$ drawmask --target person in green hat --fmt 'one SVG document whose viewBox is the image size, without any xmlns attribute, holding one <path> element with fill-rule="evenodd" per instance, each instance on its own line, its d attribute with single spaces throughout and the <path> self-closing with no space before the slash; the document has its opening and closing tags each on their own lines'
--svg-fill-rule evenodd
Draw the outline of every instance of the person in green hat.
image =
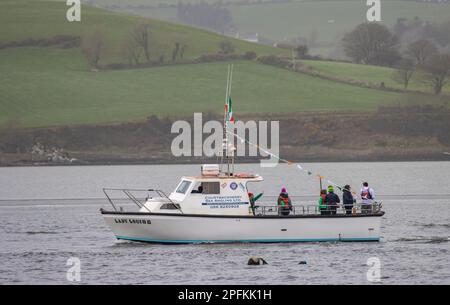
<svg viewBox="0 0 450 305">
<path fill-rule="evenodd" d="M 328 188 L 328 193 L 325 199 L 325 202 L 328 207 L 329 213 L 329 214 L 334 215 L 336 214 L 338 204 L 340 203 L 340 199 L 339 196 L 334 193 L 334 187 L 331 185 L 329 185 Z"/>
</svg>

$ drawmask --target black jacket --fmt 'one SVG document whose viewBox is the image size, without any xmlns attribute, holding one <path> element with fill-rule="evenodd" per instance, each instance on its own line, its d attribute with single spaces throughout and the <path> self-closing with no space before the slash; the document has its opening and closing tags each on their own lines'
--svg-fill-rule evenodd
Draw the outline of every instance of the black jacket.
<svg viewBox="0 0 450 305">
<path fill-rule="evenodd" d="M 328 205 L 337 205 L 337 203 L 340 203 L 340 199 L 339 196 L 334 193 L 329 193 L 326 195 L 325 202 Z"/>
<path fill-rule="evenodd" d="M 350 191 L 346 190 L 343 190 L 343 204 L 346 205 L 352 206 L 354 202 L 354 199 Z"/>
</svg>

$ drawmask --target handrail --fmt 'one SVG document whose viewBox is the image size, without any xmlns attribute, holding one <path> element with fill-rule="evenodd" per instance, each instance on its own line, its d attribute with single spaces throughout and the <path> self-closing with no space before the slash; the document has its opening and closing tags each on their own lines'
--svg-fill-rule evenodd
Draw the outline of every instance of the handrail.
<svg viewBox="0 0 450 305">
<path fill-rule="evenodd" d="M 346 207 L 352 207 L 351 214 L 376 214 L 381 212 L 382 206 L 382 202 L 375 202 L 370 204 L 365 204 L 359 203 L 351 205 L 328 206 L 324 209 L 320 209 L 318 205 L 293 205 L 289 208 L 284 208 L 277 205 L 258 205 L 254 207 L 255 215 L 258 216 L 275 215 L 273 214 L 281 215 L 285 214 L 285 216 L 292 215 L 311 215 L 334 214 L 346 214 L 347 212 Z M 370 209 L 363 209 L 364 206 L 370 206 Z"/>
<path fill-rule="evenodd" d="M 108 191 L 120 191 L 124 193 L 134 204 L 140 208 L 145 208 L 148 212 L 152 213 L 151 212 L 146 206 L 144 201 L 144 203 L 139 200 L 132 192 L 155 192 L 159 197 L 164 198 L 166 199 L 176 207 L 183 215 L 183 211 L 182 211 L 180 206 L 172 201 L 165 193 L 164 191 L 157 189 L 134 189 L 114 188 L 103 188 L 103 192 L 107 198 L 107 199 L 113 208 L 116 213 L 118 210 L 115 204 L 113 199 L 109 196 Z"/>
</svg>

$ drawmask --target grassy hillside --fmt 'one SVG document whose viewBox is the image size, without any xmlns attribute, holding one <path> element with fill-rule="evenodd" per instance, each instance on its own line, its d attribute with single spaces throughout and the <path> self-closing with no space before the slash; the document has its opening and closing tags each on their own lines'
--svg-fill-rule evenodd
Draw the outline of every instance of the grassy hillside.
<svg viewBox="0 0 450 305">
<path fill-rule="evenodd" d="M 170 5 L 175 5 L 179 3 L 202 3 L 200 2 L 207 3 L 217 3 L 217 0 L 94 0 L 94 4 L 107 5 L 118 5 L 116 6 L 125 5 L 139 5 L 144 4 L 153 6 Z M 242 2 L 242 0 L 227 0 L 222 2 L 230 3 Z M 263 2 L 268 2 L 272 0 L 248 0 L 249 3 L 262 1 Z"/>
<path fill-rule="evenodd" d="M 105 37 L 105 44 L 100 63 L 123 62 L 122 49 L 128 38 L 130 30 L 138 24 L 144 22 L 150 24 L 151 38 L 151 56 L 157 58 L 164 53 L 168 59 L 175 43 L 177 41 L 187 44 L 186 57 L 197 57 L 201 54 L 217 52 L 219 42 L 225 40 L 222 36 L 202 30 L 161 21 L 144 19 L 145 18 L 119 13 L 115 13 L 85 5 L 82 6 L 82 21 L 69 23 L 66 19 L 66 12 L 68 8 L 64 2 L 58 1 L 23 0 L 0 0 L 0 43 L 5 43 L 13 41 L 19 41 L 29 38 L 46 38 L 64 34 L 80 36 L 84 36 L 96 30 L 100 30 Z M 237 52 L 254 51 L 260 54 L 276 54 L 281 53 L 279 49 L 233 40 Z"/>
<path fill-rule="evenodd" d="M 366 1 L 356 0 L 293 0 L 292 2 L 264 4 L 238 5 L 232 5 L 228 6 L 232 14 L 234 23 L 240 32 L 257 33 L 266 38 L 277 41 L 289 40 L 300 36 L 309 39 L 312 32 L 316 32 L 318 46 L 313 48 L 313 52 L 328 56 L 335 56 L 337 51 L 336 42 L 341 39 L 344 33 L 353 29 L 356 25 L 366 21 L 366 14 L 367 10 Z M 390 27 L 395 24 L 398 18 L 404 17 L 412 19 L 417 16 L 424 20 L 432 22 L 441 22 L 450 21 L 450 4 L 442 4 L 426 3 L 419 1 L 391 0 L 382 2 L 382 23 Z M 144 9 L 133 9 L 122 6 L 122 8 L 134 13 L 169 20 L 176 20 L 176 8 Z M 133 0 L 132 3 L 151 4 L 161 3 L 161 0 Z M 182 2 L 189 2 L 192 0 L 182 0 Z"/>
<path fill-rule="evenodd" d="M 76 124 L 90 124 L 142 120 L 151 115 L 165 116 L 169 115 L 184 116 L 203 111 L 221 111 L 228 62 L 167 66 L 155 68 L 97 72 L 90 72 L 79 48 L 65 49 L 54 47 L 24 47 L 0 49 L 0 127 L 10 126 L 21 127 L 56 126 Z M 236 62 L 233 89 L 236 114 L 243 113 L 287 113 L 309 111 L 369 111 L 381 105 L 394 104 L 405 100 L 403 94 L 367 89 L 322 79 L 248 61 Z M 83 5 L 82 23 L 70 23 L 65 20 L 66 5 L 60 1 L 0 0 L 0 42 L 18 41 L 29 38 L 44 38 L 62 34 L 83 35 L 101 27 L 107 37 L 107 44 L 101 63 L 121 62 L 120 47 L 132 27 L 144 18 L 110 12 Z M 151 25 L 154 47 L 152 54 L 157 55 L 178 40 L 188 43 L 188 57 L 195 57 L 207 52 L 217 52 L 218 44 L 224 37 L 209 32 L 161 21 L 147 20 Z M 389 84 L 389 71 L 383 68 L 336 63 L 307 62 L 327 74 L 376 82 L 384 81 Z M 260 54 L 278 54 L 281 50 L 234 40 L 238 52 L 253 50 Z"/>
<path fill-rule="evenodd" d="M 339 62 L 317 61 L 304 60 L 303 63 L 310 66 L 326 75 L 327 75 L 343 79 L 357 80 L 367 82 L 378 86 L 383 81 L 387 87 L 399 89 L 404 89 L 403 84 L 396 82 L 393 77 L 395 73 L 395 69 L 385 67 L 355 64 Z M 420 73 L 415 73 L 408 87 L 408 90 L 420 91 L 428 93 L 432 93 L 433 91 L 431 86 L 423 82 Z M 450 86 L 444 86 L 444 93 L 450 93 Z"/>
<path fill-rule="evenodd" d="M 273 39 L 294 38 L 300 36 L 308 38 L 313 29 L 318 30 L 318 42 L 325 42 L 330 41 L 355 27 L 359 23 L 366 22 L 366 14 L 367 10 L 366 1 L 354 0 L 329 0 L 319 1 L 295 1 L 291 3 L 287 3 L 233 7 L 232 10 L 235 22 L 238 27 L 253 32 L 259 32 L 263 36 Z M 383 24 L 390 26 L 394 25 L 398 18 L 402 17 L 411 18 L 418 16 L 423 19 L 431 22 L 450 21 L 450 5 L 439 5 L 414 1 L 390 0 L 382 2 L 382 16 Z"/>
<path fill-rule="evenodd" d="M 151 115 L 189 115 L 194 112 L 207 111 L 221 111 L 222 107 L 227 63 L 218 63 L 172 66 L 144 69 L 113 71 L 93 73 L 85 70 L 83 61 L 77 50 L 63 50 L 55 48 L 18 48 L 0 50 L 0 75 L 2 86 L 0 92 L 0 125 L 13 124 L 23 127 L 126 121 L 144 119 Z M 240 113 L 271 113 L 303 111 L 321 111 L 345 110 L 354 111 L 374 109 L 379 105 L 395 103 L 401 99 L 399 94 L 365 89 L 324 80 L 252 62 L 236 62 L 233 89 L 236 115 Z"/>
</svg>

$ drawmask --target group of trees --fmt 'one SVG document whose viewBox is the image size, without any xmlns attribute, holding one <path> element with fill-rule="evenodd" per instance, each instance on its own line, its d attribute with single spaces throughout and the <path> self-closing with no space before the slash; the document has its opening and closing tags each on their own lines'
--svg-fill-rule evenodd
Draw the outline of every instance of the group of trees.
<svg viewBox="0 0 450 305">
<path fill-rule="evenodd" d="M 130 66 L 135 65 L 139 65 L 142 57 L 148 62 L 150 62 L 151 55 L 150 52 L 152 46 L 151 39 L 150 27 L 147 23 L 142 23 L 137 25 L 130 31 L 123 44 L 122 49 L 123 56 L 124 56 Z"/>
<path fill-rule="evenodd" d="M 130 32 L 124 43 L 122 52 L 130 65 L 139 64 L 143 54 L 148 63 L 150 60 L 151 36 L 148 24 L 141 23 L 135 26 Z M 103 30 L 96 29 L 93 33 L 83 36 L 81 42 L 81 50 L 92 70 L 93 69 L 99 69 L 99 62 L 105 48 L 105 34 Z"/>
<path fill-rule="evenodd" d="M 440 94 L 450 75 L 450 54 L 437 54 L 432 57 L 429 62 L 425 63 L 421 68 L 424 73 L 423 81 L 431 85 L 433 88 L 435 94 Z"/>
<path fill-rule="evenodd" d="M 419 80 L 431 86 L 435 94 L 440 94 L 447 81 L 450 76 L 450 53 L 440 52 L 436 46 L 430 40 L 420 39 L 414 42 L 413 42 L 408 45 L 403 58 L 395 65 L 396 69 L 394 76 L 394 80 L 404 85 L 404 88 L 407 89 L 411 79 L 419 71 Z"/>
<path fill-rule="evenodd" d="M 219 2 L 215 3 L 208 3 L 202 2 L 194 4 L 184 4 L 180 2 L 177 6 L 177 10 L 176 17 L 179 22 L 212 30 L 222 34 L 231 29 L 233 25 L 232 21 L 233 21 L 230 11 Z"/>
<path fill-rule="evenodd" d="M 156 53 L 157 49 L 157 45 L 151 32 L 151 26 L 147 23 L 141 23 L 134 26 L 126 35 L 122 45 L 121 53 L 129 66 L 137 66 L 143 63 L 149 63 L 158 56 Z M 106 48 L 105 43 L 105 30 L 98 29 L 91 33 L 82 37 L 80 46 L 82 53 L 86 59 L 91 69 L 95 70 L 99 68 L 99 62 Z M 171 57 L 172 61 L 183 59 L 188 46 L 187 44 L 180 41 L 175 41 L 171 51 L 167 49 L 163 51 L 171 52 Z M 159 62 L 164 61 L 164 54 L 158 57 Z"/>
<path fill-rule="evenodd" d="M 378 23 L 364 23 L 359 25 L 352 31 L 346 34 L 343 39 L 343 46 L 346 55 L 357 63 L 393 67 L 397 68 L 393 79 L 404 85 L 407 90 L 410 81 L 416 72 L 420 72 L 420 80 L 431 85 L 435 94 L 440 94 L 450 74 L 450 53 L 444 50 L 440 51 L 444 47 L 450 45 L 450 35 L 446 35 L 449 39 L 447 42 L 440 34 L 440 30 L 435 30 L 445 27 L 444 25 L 424 25 L 420 26 L 415 23 L 410 26 L 402 28 L 398 23 L 395 27 L 393 31 Z M 414 38 L 405 39 L 414 30 L 415 33 L 424 33 L 422 32 L 435 33 L 428 38 L 423 38 L 421 34 Z"/>
<path fill-rule="evenodd" d="M 401 57 L 398 50 L 398 38 L 389 31 L 389 29 L 382 25 L 377 23 L 364 23 L 359 25 L 352 31 L 346 34 L 343 39 L 343 45 L 346 55 L 351 58 L 354 62 L 358 63 L 376 65 L 384 65 L 391 66 L 397 62 Z"/>
<path fill-rule="evenodd" d="M 156 52 L 156 44 L 151 33 L 151 29 L 149 24 L 145 23 L 142 23 L 137 25 L 130 31 L 129 35 L 128 40 L 125 41 L 123 49 L 126 58 L 130 66 L 135 65 L 139 65 L 141 62 L 141 57 L 143 53 L 144 61 L 150 64 L 152 56 L 151 51 Z M 183 59 L 188 45 L 179 41 L 175 41 L 171 53 L 171 60 L 175 61 L 179 59 Z M 158 60 L 160 63 L 164 62 L 165 54 L 160 55 Z"/>
<path fill-rule="evenodd" d="M 393 25 L 392 31 L 401 41 L 403 45 L 410 43 L 415 40 L 422 39 L 428 39 L 433 41 L 440 47 L 445 47 L 450 45 L 450 21 L 442 23 L 433 23 L 421 20 L 418 16 L 412 19 L 399 18 L 394 26 Z"/>
</svg>

